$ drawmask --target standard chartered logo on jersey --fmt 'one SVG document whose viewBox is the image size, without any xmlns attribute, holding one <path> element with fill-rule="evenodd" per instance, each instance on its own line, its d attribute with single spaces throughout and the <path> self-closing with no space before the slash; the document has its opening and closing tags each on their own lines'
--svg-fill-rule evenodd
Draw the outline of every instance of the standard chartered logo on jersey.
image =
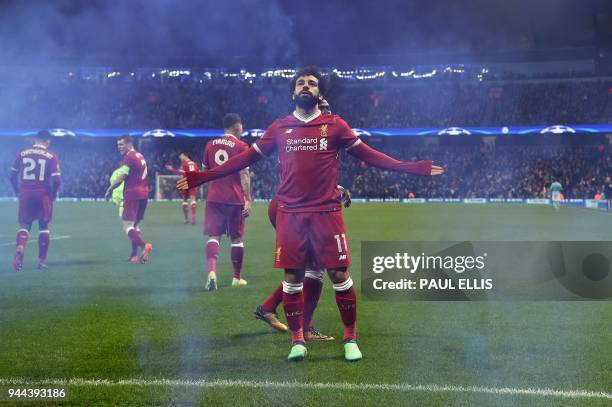
<svg viewBox="0 0 612 407">
<path fill-rule="evenodd" d="M 327 139 L 325 138 L 321 138 L 319 142 L 319 150 L 327 150 Z"/>
<path fill-rule="evenodd" d="M 320 151 L 327 150 L 328 146 L 327 138 L 300 138 L 298 139 L 290 138 L 286 140 L 286 152 L 313 151 Z"/>
</svg>

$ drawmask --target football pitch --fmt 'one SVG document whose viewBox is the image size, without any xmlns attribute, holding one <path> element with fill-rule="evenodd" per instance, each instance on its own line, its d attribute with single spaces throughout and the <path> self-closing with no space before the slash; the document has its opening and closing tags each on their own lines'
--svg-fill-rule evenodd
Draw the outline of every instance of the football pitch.
<svg viewBox="0 0 612 407">
<path fill-rule="evenodd" d="M 365 359 L 355 364 L 343 359 L 341 322 L 328 278 L 313 323 L 324 333 L 337 337 L 333 342 L 308 344 L 308 356 L 303 363 L 288 363 L 289 335 L 275 332 L 253 317 L 253 310 L 280 283 L 282 272 L 272 269 L 275 235 L 268 221 L 265 202 L 256 204 L 246 226 L 244 276 L 249 281 L 246 287 L 232 288 L 228 240 L 223 239 L 218 271 L 220 290 L 206 293 L 200 203 L 198 226 L 183 225 L 179 202 L 150 203 L 141 231 L 155 245 L 149 265 L 128 264 L 129 245 L 113 205 L 97 202 L 61 202 L 56 204 L 48 271 L 36 270 L 36 226 L 27 247 L 23 272 L 12 272 L 17 203 L 0 201 L 0 390 L 0 405 L 41 405 L 43 401 L 17 402 L 6 398 L 6 387 L 67 388 L 69 400 L 45 405 L 309 405 L 520 405 L 591 406 L 612 404 L 612 305 L 608 302 L 374 302 L 358 300 L 358 340 Z M 356 203 L 345 212 L 352 258 L 352 273 L 356 286 L 360 286 L 360 241 L 369 240 L 612 240 L 612 214 L 584 209 L 563 208 L 557 214 L 550 206 Z"/>
</svg>

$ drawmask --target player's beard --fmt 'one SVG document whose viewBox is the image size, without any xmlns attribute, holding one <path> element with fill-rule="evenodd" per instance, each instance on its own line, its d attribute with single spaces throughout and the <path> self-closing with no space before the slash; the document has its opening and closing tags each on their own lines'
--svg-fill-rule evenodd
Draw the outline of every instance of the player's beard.
<svg viewBox="0 0 612 407">
<path fill-rule="evenodd" d="M 297 94 L 299 95 L 295 95 L 294 99 L 297 106 L 305 110 L 310 110 L 314 108 L 318 103 L 318 99 L 315 97 L 311 95 L 303 94 Z"/>
</svg>

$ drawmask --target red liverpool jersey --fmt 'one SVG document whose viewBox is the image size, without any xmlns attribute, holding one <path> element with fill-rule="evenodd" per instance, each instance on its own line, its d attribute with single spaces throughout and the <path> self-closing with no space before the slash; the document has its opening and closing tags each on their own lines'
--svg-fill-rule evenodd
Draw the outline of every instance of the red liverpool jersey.
<svg viewBox="0 0 612 407">
<path fill-rule="evenodd" d="M 183 161 L 179 164 L 181 164 L 181 169 L 176 169 L 172 168 L 168 170 L 173 174 L 178 175 L 183 175 L 188 172 L 191 172 L 199 170 L 199 169 L 196 163 L 192 161 Z"/>
<path fill-rule="evenodd" d="M 278 152 L 281 171 L 281 184 L 277 193 L 280 210 L 292 212 L 323 211 L 341 210 L 340 192 L 337 187 L 339 175 L 338 156 L 340 149 L 351 149 L 361 142 L 346 122 L 337 115 L 319 113 L 307 118 L 299 118 L 295 113 L 275 121 L 267 128 L 262 138 L 252 145 L 260 154 L 267 156 L 276 149 Z"/>
<path fill-rule="evenodd" d="M 182 173 L 190 172 L 199 170 L 198 169 L 198 167 L 196 163 L 192 161 L 183 161 L 185 162 L 181 162 L 181 167 Z"/>
<path fill-rule="evenodd" d="M 147 165 L 146 161 L 142 154 L 141 154 L 133 149 L 126 153 L 121 164 L 129 167 L 129 172 L 127 178 L 125 179 L 124 194 L 124 200 L 131 200 L 148 199 L 149 191 Z"/>
<path fill-rule="evenodd" d="M 232 157 L 248 149 L 248 145 L 234 136 L 226 134 L 222 137 L 215 139 L 207 144 L 204 153 L 203 164 L 206 169 L 212 169 L 222 164 Z M 207 197 L 207 201 L 227 204 L 242 205 L 245 203 L 244 192 L 240 180 L 240 173 L 238 172 L 209 183 Z"/>
<path fill-rule="evenodd" d="M 31 193 L 41 193 L 52 194 L 52 189 L 53 177 L 59 177 L 55 180 L 56 184 L 61 175 L 58 157 L 44 146 L 39 145 L 35 145 L 19 152 L 15 160 L 11 169 L 17 176 L 17 181 L 19 195 Z"/>
</svg>

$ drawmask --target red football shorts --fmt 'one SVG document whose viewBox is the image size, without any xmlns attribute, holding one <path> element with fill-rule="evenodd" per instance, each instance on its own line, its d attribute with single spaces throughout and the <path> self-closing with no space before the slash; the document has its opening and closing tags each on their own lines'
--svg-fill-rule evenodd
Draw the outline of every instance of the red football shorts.
<svg viewBox="0 0 612 407">
<path fill-rule="evenodd" d="M 244 218 L 242 214 L 244 207 L 243 205 L 224 204 L 220 203 L 207 201 L 205 208 L 204 234 L 208 236 L 219 236 L 226 234 L 232 239 L 242 237 L 244 233 Z"/>
<path fill-rule="evenodd" d="M 338 211 L 318 212 L 286 212 L 279 210 L 276 215 L 276 249 L 274 267 L 286 269 L 305 269 L 309 267 L 313 269 L 330 269 L 348 267 L 350 263 L 350 254 L 342 212 Z"/>
<path fill-rule="evenodd" d="M 49 223 L 52 219 L 53 207 L 53 200 L 48 194 L 42 193 L 37 193 L 25 194 L 19 196 L 18 222 L 21 224 L 30 224 L 35 220 Z"/>
<path fill-rule="evenodd" d="M 122 216 L 122 220 L 127 221 L 138 222 L 144 219 L 144 215 L 146 210 L 147 204 L 147 199 L 141 199 L 137 200 L 124 200 L 124 208 Z"/>
</svg>

